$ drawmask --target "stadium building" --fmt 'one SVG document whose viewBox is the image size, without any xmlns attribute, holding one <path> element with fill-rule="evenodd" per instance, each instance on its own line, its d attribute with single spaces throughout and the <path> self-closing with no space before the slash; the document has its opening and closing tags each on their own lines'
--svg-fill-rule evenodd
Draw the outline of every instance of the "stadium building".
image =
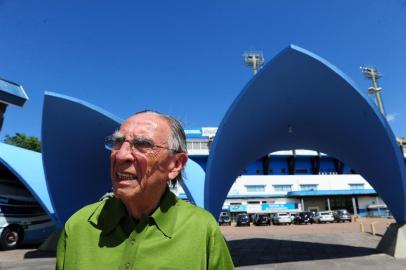
<svg viewBox="0 0 406 270">
<path fill-rule="evenodd" d="M 223 210 L 230 212 L 233 219 L 239 213 L 246 213 L 250 214 L 261 213 L 313 211 L 335 210 L 344 208 L 360 216 L 388 216 L 390 213 L 385 203 L 369 183 L 360 175 L 346 164 L 334 158 L 319 152 L 308 150 L 289 150 L 271 153 L 252 162 L 243 170 L 232 186 L 223 205 Z M 209 153 L 210 145 L 217 131 L 217 127 L 185 128 L 189 158 L 196 162 L 205 170 Z M 175 190 L 179 198 L 187 199 L 187 196 L 179 185 Z"/>
</svg>

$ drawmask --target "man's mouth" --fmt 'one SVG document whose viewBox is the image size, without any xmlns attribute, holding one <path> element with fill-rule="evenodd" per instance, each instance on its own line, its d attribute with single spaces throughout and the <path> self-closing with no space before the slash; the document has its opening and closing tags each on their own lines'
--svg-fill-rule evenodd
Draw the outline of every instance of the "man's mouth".
<svg viewBox="0 0 406 270">
<path fill-rule="evenodd" d="M 128 173 L 116 172 L 116 178 L 119 180 L 137 180 L 137 176 L 133 174 Z"/>
</svg>

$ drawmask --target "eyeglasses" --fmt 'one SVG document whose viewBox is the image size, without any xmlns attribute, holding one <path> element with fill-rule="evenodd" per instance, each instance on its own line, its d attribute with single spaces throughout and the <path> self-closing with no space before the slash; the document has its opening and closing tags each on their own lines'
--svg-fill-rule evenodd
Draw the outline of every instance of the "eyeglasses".
<svg viewBox="0 0 406 270">
<path fill-rule="evenodd" d="M 149 140 L 144 138 L 135 138 L 131 140 L 127 140 L 124 136 L 120 136 L 110 135 L 105 138 L 105 148 L 108 150 L 119 150 L 124 142 L 128 142 L 130 144 L 131 148 L 131 149 L 135 149 L 140 152 L 142 153 L 146 153 L 150 151 L 155 148 L 159 148 L 169 150 L 178 153 L 183 152 L 178 150 L 177 150 L 155 144 Z"/>
</svg>

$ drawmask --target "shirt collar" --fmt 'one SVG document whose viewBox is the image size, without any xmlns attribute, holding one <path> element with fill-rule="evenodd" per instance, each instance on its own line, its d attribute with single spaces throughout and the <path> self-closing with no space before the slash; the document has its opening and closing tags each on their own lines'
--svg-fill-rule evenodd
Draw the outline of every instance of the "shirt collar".
<svg viewBox="0 0 406 270">
<path fill-rule="evenodd" d="M 158 207 L 152 214 L 150 217 L 152 218 L 160 231 L 167 237 L 172 238 L 177 218 L 177 214 L 176 207 L 177 199 L 175 195 L 167 187 Z"/>
<path fill-rule="evenodd" d="M 117 198 L 113 198 L 106 200 L 105 204 L 100 204 L 92 213 L 88 219 L 88 221 L 98 228 L 102 230 L 102 234 L 106 235 L 113 231 L 119 224 L 123 218 L 128 217 L 128 213 L 124 204 Z M 177 198 L 167 187 L 158 207 L 148 218 L 152 218 L 158 229 L 167 237 L 172 238 L 176 221 L 177 213 L 176 208 Z"/>
<path fill-rule="evenodd" d="M 114 198 L 107 199 L 103 205 L 103 203 L 99 204 L 97 208 L 93 212 L 90 216 L 88 220 L 91 223 L 96 227 L 102 230 L 102 235 L 106 235 L 113 231 L 118 225 L 122 219 L 128 216 L 127 210 L 122 202 L 118 198 L 112 197 Z"/>
</svg>

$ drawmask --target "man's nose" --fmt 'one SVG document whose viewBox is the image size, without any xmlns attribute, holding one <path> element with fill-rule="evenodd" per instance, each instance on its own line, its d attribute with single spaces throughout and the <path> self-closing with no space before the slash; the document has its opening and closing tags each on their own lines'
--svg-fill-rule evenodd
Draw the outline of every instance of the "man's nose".
<svg viewBox="0 0 406 270">
<path fill-rule="evenodd" d="M 131 148 L 131 144 L 127 142 L 124 142 L 119 149 L 115 150 L 117 151 L 115 157 L 116 155 L 116 159 L 123 160 L 133 160 L 132 150 Z"/>
</svg>

